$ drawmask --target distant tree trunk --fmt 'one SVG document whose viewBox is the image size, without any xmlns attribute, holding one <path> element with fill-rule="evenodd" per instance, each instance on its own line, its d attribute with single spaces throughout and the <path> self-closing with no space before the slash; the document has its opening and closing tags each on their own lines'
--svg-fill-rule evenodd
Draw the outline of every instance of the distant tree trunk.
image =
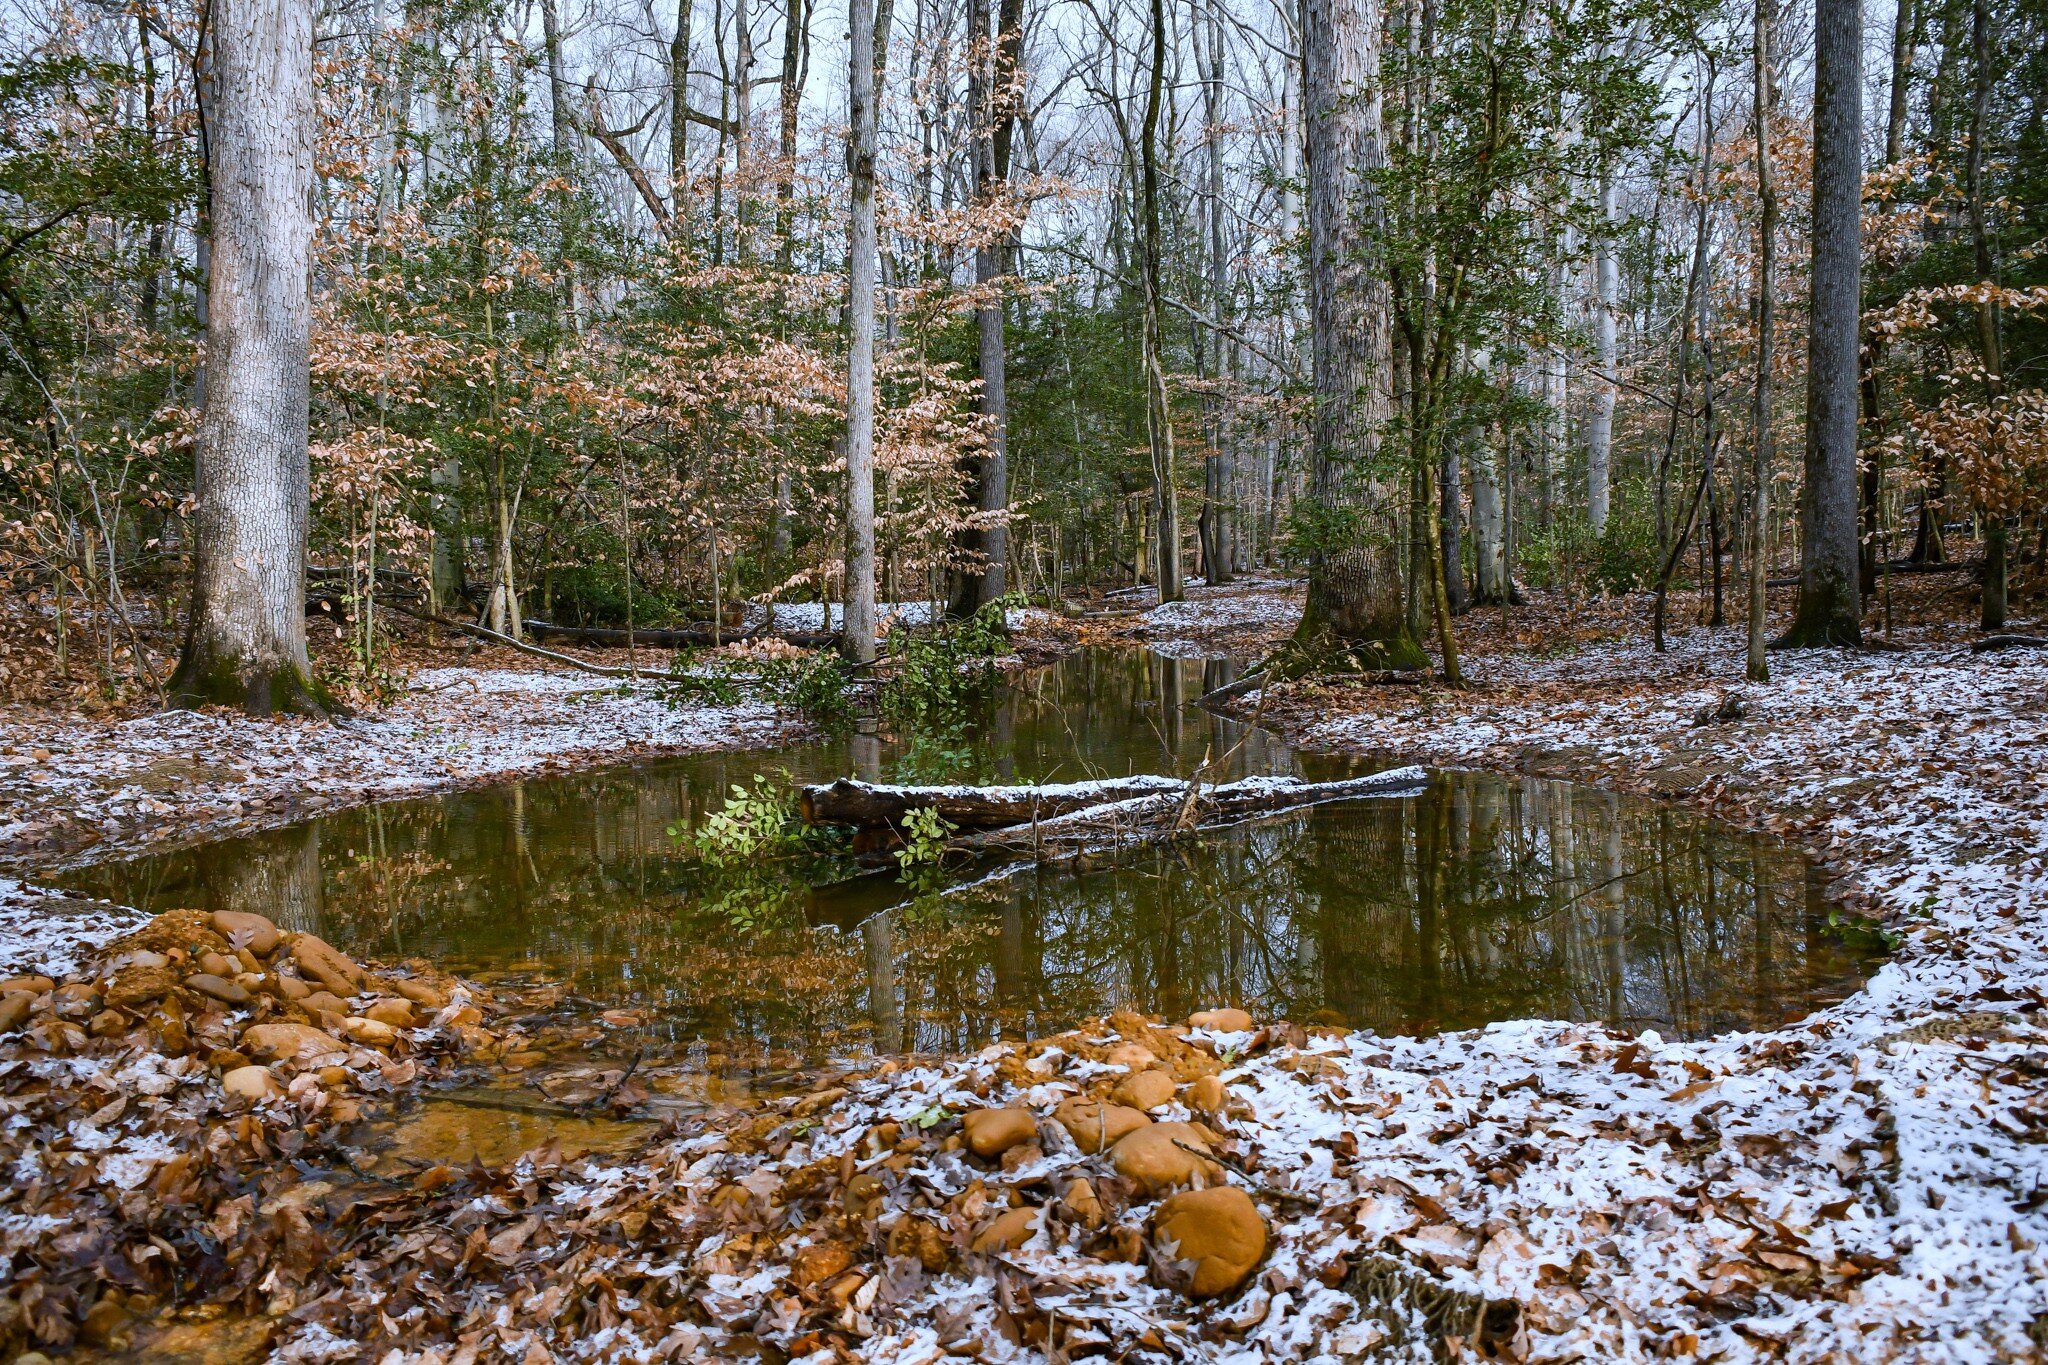
<svg viewBox="0 0 2048 1365">
<path fill-rule="evenodd" d="M 1304 0 L 1302 30 L 1308 181 L 1309 273 L 1315 406 L 1311 500 L 1318 520 L 1310 530 L 1308 599 L 1299 635 L 1308 640 L 1327 633 L 1346 641 L 1366 667 L 1426 667 L 1427 659 L 1408 626 L 1397 553 L 1400 524 L 1389 485 L 1398 486 L 1399 473 L 1383 467 L 1383 428 L 1390 412 L 1391 302 L 1383 258 L 1382 213 L 1372 176 L 1385 164 L 1381 127 L 1380 52 L 1382 17 L 1377 0 Z"/>
<path fill-rule="evenodd" d="M 1179 515 L 1171 409 L 1165 381 L 1160 313 L 1162 256 L 1157 145 L 1163 100 L 1169 35 L 1165 21 L 1163 0 L 1151 0 L 1151 55 L 1150 78 L 1140 140 L 1142 191 L 1143 356 L 1147 389 L 1147 428 L 1151 458 L 1154 512 L 1157 528 L 1155 544 L 1158 597 L 1162 603 L 1181 600 L 1184 595 L 1180 558 Z"/>
<path fill-rule="evenodd" d="M 849 147 L 851 218 L 849 230 L 850 328 L 846 456 L 847 480 L 843 653 L 853 662 L 871 662 L 876 656 L 874 480 L 874 326 L 878 251 L 876 209 L 876 42 L 874 0 L 850 0 Z"/>
<path fill-rule="evenodd" d="M 1995 286 L 1997 273 L 1987 228 L 1983 146 L 1992 81 L 1989 0 L 1972 0 L 1972 106 L 1966 168 L 1966 187 L 1978 281 L 1985 286 Z M 2008 530 L 2003 509 L 1980 509 L 1984 546 L 1980 624 L 1987 631 L 2003 628 L 2008 616 Z M 1987 400 L 1996 405 L 2005 390 L 1997 303 L 1987 296 L 1977 303 L 1978 344 L 1984 369 Z"/>
<path fill-rule="evenodd" d="M 675 27 L 669 50 L 670 106 L 669 146 L 671 215 L 677 241 L 686 243 L 690 240 L 691 192 L 688 164 L 688 131 L 689 125 L 688 82 L 692 29 L 692 0 L 677 0 Z"/>
<path fill-rule="evenodd" d="M 1228 325 L 1229 295 L 1226 272 L 1221 144 L 1224 49 L 1220 6 L 1213 0 L 1205 7 L 1203 31 L 1196 34 L 1195 45 L 1204 92 L 1205 210 L 1208 231 L 1207 253 L 1209 306 L 1219 325 Z M 1205 397 L 1209 447 L 1204 464 L 1204 497 L 1199 525 L 1206 581 L 1212 585 L 1231 582 L 1234 554 L 1231 514 L 1234 478 L 1231 457 L 1225 445 L 1223 396 L 1218 392 Z M 1211 379 L 1221 381 L 1225 368 L 1222 357 L 1232 344 L 1218 331 L 1211 338 L 1217 360 Z"/>
<path fill-rule="evenodd" d="M 1602 167 L 1598 191 L 1601 228 L 1594 242 L 1594 292 L 1592 315 L 1595 362 L 1592 402 L 1587 425 L 1589 527 L 1595 538 L 1605 533 L 1610 511 L 1612 431 L 1617 389 L 1615 380 L 1618 364 L 1617 327 L 1619 284 L 1615 173 L 1611 167 Z"/>
<path fill-rule="evenodd" d="M 286 710 L 319 713 L 323 708 L 310 676 L 304 617 L 305 544 L 308 518 L 309 340 L 313 157 L 312 9 L 304 0 L 217 0 L 212 36 L 212 123 L 209 130 L 211 263 L 206 351 L 207 387 L 197 443 L 193 591 L 187 640 L 169 691 L 178 704 L 228 703 L 259 713 Z"/>
<path fill-rule="evenodd" d="M 1819 0 L 1815 19 L 1814 172 L 1807 436 L 1800 514 L 1802 536 L 1799 598 L 1792 627 L 1777 643 L 1783 648 L 1860 644 L 1857 457 L 1859 411 L 1861 119 L 1861 0 Z"/>
<path fill-rule="evenodd" d="M 1462 614 L 1470 608 L 1470 598 L 1463 567 L 1463 526 L 1461 494 L 1463 480 L 1460 442 L 1464 432 L 1449 433 L 1450 439 L 1442 439 L 1439 466 L 1440 493 L 1439 514 L 1439 538 L 1443 577 L 1449 610 L 1454 614 Z"/>
<path fill-rule="evenodd" d="M 1769 513 L 1773 456 L 1772 401 L 1775 311 L 1775 235 L 1777 227 L 1777 199 L 1772 173 L 1770 134 L 1772 117 L 1773 71 L 1770 45 L 1772 0 L 1755 0 L 1753 85 L 1759 213 L 1758 236 L 1758 354 L 1753 407 L 1752 485 L 1747 551 L 1747 677 L 1754 682 L 1769 681 L 1766 653 Z"/>
<path fill-rule="evenodd" d="M 955 541 L 968 561 L 956 574 L 948 615 L 963 617 L 1004 595 L 1007 588 L 1008 531 L 1001 518 L 1008 510 L 1005 307 L 999 297 L 985 298 L 976 309 L 977 355 L 981 382 L 981 412 L 991 422 L 987 451 L 973 464 L 969 510 L 980 517 L 980 524 L 965 529 Z M 996 34 L 990 34 L 989 0 L 967 0 L 971 158 L 977 203 L 985 211 L 994 207 L 1008 180 L 1010 151 L 1015 119 L 1014 77 L 1021 38 L 1021 12 L 1015 0 L 1003 0 Z M 992 292 L 1006 273 L 1007 241 L 989 239 L 976 247 L 975 276 L 978 287 Z"/>
</svg>

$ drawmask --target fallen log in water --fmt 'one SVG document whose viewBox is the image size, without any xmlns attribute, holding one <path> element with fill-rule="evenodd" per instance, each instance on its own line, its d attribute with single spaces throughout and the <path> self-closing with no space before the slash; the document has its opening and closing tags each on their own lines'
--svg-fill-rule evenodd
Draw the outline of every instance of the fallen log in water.
<svg viewBox="0 0 2048 1365">
<path fill-rule="evenodd" d="M 1204 822 L 1256 813 L 1296 809 L 1332 801 L 1409 793 L 1422 788 L 1428 773 L 1420 766 L 1407 766 L 1358 778 L 1316 783 L 1290 777 L 1256 777 L 1214 786 L 1177 782 L 1179 790 L 1143 795 L 1082 808 L 1053 818 L 967 835 L 952 841 L 949 846 L 968 851 L 1064 848 L 1160 837 Z"/>
<path fill-rule="evenodd" d="M 1110 797 L 1052 815 L 998 826 L 973 828 L 944 844 L 948 853 L 1023 852 L 1040 859 L 1063 858 L 1159 840 L 1209 822 L 1257 814 L 1293 810 L 1333 801 L 1413 793 L 1427 783 L 1427 771 L 1417 765 L 1356 778 L 1317 783 L 1290 777 L 1256 777 L 1216 786 L 1157 776 L 1034 788 L 868 788 L 870 792 L 941 794 L 966 814 L 984 813 L 963 802 L 968 793 L 1000 793 L 1007 797 L 1054 791 L 1064 801 L 1075 787 Z M 869 866 L 884 866 L 896 856 L 886 845 L 897 837 L 887 826 L 868 826 L 856 842 L 858 860 Z M 1121 789 L 1137 795 L 1115 795 Z"/>
<path fill-rule="evenodd" d="M 1126 799 L 1185 791 L 1187 783 L 1177 778 L 1145 775 L 1136 777 L 1033 786 L 996 787 L 884 785 L 842 778 L 828 784 L 804 786 L 799 795 L 801 817 L 810 824 L 847 824 L 869 829 L 898 823 L 912 810 L 935 809 L 953 825 L 966 828 L 996 828 L 1049 818 Z"/>
</svg>

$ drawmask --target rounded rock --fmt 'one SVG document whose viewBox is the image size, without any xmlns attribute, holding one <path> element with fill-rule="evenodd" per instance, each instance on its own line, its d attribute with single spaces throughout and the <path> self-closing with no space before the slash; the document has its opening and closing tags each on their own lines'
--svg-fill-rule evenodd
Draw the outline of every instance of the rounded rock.
<svg viewBox="0 0 2048 1365">
<path fill-rule="evenodd" d="M 223 1087 L 229 1096 L 257 1102 L 271 1098 L 283 1093 L 283 1087 L 267 1067 L 255 1065 L 245 1065 L 226 1072 L 221 1078 Z"/>
<path fill-rule="evenodd" d="M 1191 1298 L 1204 1298 L 1229 1293 L 1243 1283 L 1265 1254 L 1268 1241 L 1267 1225 L 1248 1194 L 1232 1185 L 1175 1194 L 1164 1201 L 1152 1217 L 1153 1240 L 1162 1254 L 1189 1266 L 1191 1278 L 1187 1291 Z"/>
<path fill-rule="evenodd" d="M 254 1057 L 281 1060 L 304 1061 L 348 1052 L 347 1046 L 329 1034 L 306 1025 L 291 1023 L 267 1023 L 254 1025 L 244 1032 L 241 1039 L 244 1049 Z"/>
<path fill-rule="evenodd" d="M 1125 1136 L 1110 1149 L 1111 1165 L 1143 1194 L 1150 1195 L 1200 1182 L 1213 1182 L 1221 1178 L 1221 1167 L 1207 1157 L 1211 1148 L 1202 1131 L 1191 1124 L 1168 1122 L 1149 1125 Z"/>
<path fill-rule="evenodd" d="M 1149 1113 L 1167 1104 L 1173 1099 L 1176 1088 L 1172 1075 L 1157 1068 L 1136 1072 L 1120 1081 L 1111 1092 L 1110 1099 L 1115 1103 Z"/>
<path fill-rule="evenodd" d="M 342 1029 L 346 1037 L 355 1042 L 374 1047 L 387 1048 L 397 1040 L 397 1030 L 390 1025 L 365 1017 L 347 1017 L 342 1022 Z"/>
<path fill-rule="evenodd" d="M 211 927 L 231 944 L 246 947 L 258 957 L 268 957 L 280 944 L 281 936 L 273 921 L 259 914 L 231 911 L 214 911 L 210 917 Z"/>
<path fill-rule="evenodd" d="M 1104 1104 L 1095 1100 L 1077 1097 L 1061 1102 L 1053 1116 L 1083 1152 L 1093 1154 L 1113 1145 L 1130 1133 L 1151 1123 L 1149 1117 L 1139 1110 L 1118 1104 Z"/>
<path fill-rule="evenodd" d="M 364 1017 L 394 1028 L 409 1028 L 415 1025 L 415 1017 L 411 1004 L 401 999 L 386 999 L 375 1002 L 364 1010 Z"/>
<path fill-rule="evenodd" d="M 242 984 L 208 972 L 191 974 L 185 980 L 185 986 L 191 990 L 226 1004 L 240 1006 L 250 1004 L 252 997 L 250 991 Z"/>
<path fill-rule="evenodd" d="M 1253 1027 L 1253 1020 L 1247 1012 L 1234 1008 L 1219 1008 L 1197 1012 L 1189 1016 L 1188 1023 L 1191 1028 L 1212 1030 L 1216 1032 L 1231 1033 L 1247 1031 Z"/>
<path fill-rule="evenodd" d="M 302 933 L 294 937 L 290 952 L 302 974 L 316 980 L 339 997 L 354 994 L 363 982 L 364 972 L 358 964 L 315 935 Z"/>
<path fill-rule="evenodd" d="M 1188 1087 L 1187 1101 L 1190 1107 L 1198 1112 L 1214 1115 L 1223 1113 L 1229 1102 L 1229 1094 L 1221 1078 L 1215 1075 L 1206 1075 L 1199 1078 Z"/>
<path fill-rule="evenodd" d="M 1035 1232 L 1042 1213 L 1035 1207 L 1021 1206 L 1006 1210 L 994 1218 L 977 1233 L 971 1244 L 971 1250 L 978 1254 L 992 1254 L 1016 1250 L 1028 1242 Z"/>
<path fill-rule="evenodd" d="M 1011 1148 L 1036 1138 L 1036 1119 L 1029 1110 L 1021 1108 L 979 1109 L 967 1114 L 964 1120 L 964 1136 L 967 1145 L 974 1154 L 985 1159 L 995 1159 Z"/>
<path fill-rule="evenodd" d="M 29 1018 L 35 996 L 25 991 L 15 991 L 0 997 L 0 1033 L 10 1033 L 20 1028 Z"/>
</svg>

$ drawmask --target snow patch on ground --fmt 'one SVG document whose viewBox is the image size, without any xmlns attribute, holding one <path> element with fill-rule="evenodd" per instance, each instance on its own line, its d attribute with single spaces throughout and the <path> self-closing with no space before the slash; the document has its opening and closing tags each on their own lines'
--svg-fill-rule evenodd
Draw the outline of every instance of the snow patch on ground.
<svg viewBox="0 0 2048 1365">
<path fill-rule="evenodd" d="M 0 877 L 0 978 L 42 974 L 56 979 L 78 971 L 97 949 L 145 924 L 149 917 L 138 911 L 100 901 L 72 897 L 27 886 L 14 879 Z"/>
<path fill-rule="evenodd" d="M 289 718 L 260 720 L 229 711 L 166 711 L 114 725 L 73 722 L 52 727 L 45 716 L 0 717 L 0 854 L 20 858 L 95 841 L 140 843 L 201 832 L 218 835 L 351 804 L 657 754 L 766 744 L 777 738 L 786 724 L 767 704 L 669 706 L 652 678 L 636 685 L 580 673 L 460 668 L 431 669 L 414 678 L 406 695 L 376 715 L 323 723 Z"/>
</svg>

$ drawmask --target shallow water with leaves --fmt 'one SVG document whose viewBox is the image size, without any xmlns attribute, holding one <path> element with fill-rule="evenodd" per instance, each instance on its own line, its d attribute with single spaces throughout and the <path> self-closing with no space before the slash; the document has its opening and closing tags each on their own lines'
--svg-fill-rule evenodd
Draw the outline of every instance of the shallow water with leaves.
<svg viewBox="0 0 2048 1365">
<path fill-rule="evenodd" d="M 1172 1016 L 1215 1003 L 1393 1033 L 1427 1033 L 1523 1016 L 1587 1019 L 1687 1036 L 1776 1025 L 1847 995 L 1874 964 L 1874 944 L 1839 919 L 1808 862 L 1789 846 L 1676 809 L 1558 781 L 1439 771 L 1421 795 L 1357 800 L 1210 829 L 1090 869 L 974 864 L 908 884 L 891 872 L 851 877 L 818 861 L 750 859 L 719 867 L 697 855 L 691 836 L 739 785 L 856 776 L 895 781 L 1023 782 L 1160 772 L 1209 778 L 1288 773 L 1320 781 L 1372 771 L 1367 760 L 1294 751 L 1268 732 L 1212 715 L 1196 699 L 1237 677 L 1234 664 L 1099 648 L 1020 676 L 972 723 L 945 734 L 852 734 L 765 752 L 709 754 L 346 811 L 283 829 L 81 870 L 63 879 L 79 889 L 155 912 L 186 906 L 259 910 L 362 957 L 419 957 L 484 980 L 553 979 L 587 1015 L 591 1055 L 659 1052 L 666 1065 L 748 1088 L 878 1053 L 971 1050 L 998 1036 L 1039 1035 L 1124 1005 Z"/>
</svg>

